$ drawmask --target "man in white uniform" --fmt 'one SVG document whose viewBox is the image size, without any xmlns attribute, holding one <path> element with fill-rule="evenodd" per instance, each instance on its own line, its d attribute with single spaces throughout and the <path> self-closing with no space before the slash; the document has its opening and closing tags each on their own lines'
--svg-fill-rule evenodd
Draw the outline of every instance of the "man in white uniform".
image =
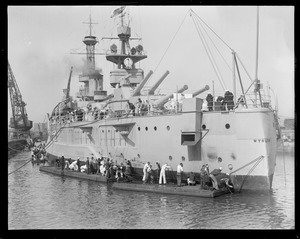
<svg viewBox="0 0 300 239">
<path fill-rule="evenodd" d="M 149 168 L 150 164 L 150 162 L 148 162 L 144 165 L 143 172 L 143 179 L 142 180 L 144 184 L 146 180 L 147 170 Z"/>
<path fill-rule="evenodd" d="M 163 180 L 165 185 L 167 183 L 165 174 L 165 170 L 170 168 L 170 165 L 169 167 L 167 163 L 165 164 L 161 167 L 161 169 L 159 181 L 160 186 L 162 183 L 162 178 Z"/>
</svg>

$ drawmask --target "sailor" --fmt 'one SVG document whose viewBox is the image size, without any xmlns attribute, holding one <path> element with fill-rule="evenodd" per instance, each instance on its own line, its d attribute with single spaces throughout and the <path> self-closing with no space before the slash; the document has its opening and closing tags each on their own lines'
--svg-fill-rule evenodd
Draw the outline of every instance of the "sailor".
<svg viewBox="0 0 300 239">
<path fill-rule="evenodd" d="M 126 163 L 126 167 L 125 174 L 126 176 L 130 176 L 131 174 L 131 168 L 132 166 L 130 160 L 126 160 L 125 158 Z"/>
<path fill-rule="evenodd" d="M 227 105 L 227 109 L 229 110 L 233 110 L 234 106 L 233 98 L 233 94 L 228 90 L 226 90 L 224 96 L 224 102 L 225 110 Z"/>
<path fill-rule="evenodd" d="M 87 157 L 86 164 L 87 170 L 87 174 L 91 173 L 90 172 L 90 166 L 89 157 Z"/>
<path fill-rule="evenodd" d="M 100 167 L 100 174 L 103 176 L 105 176 L 105 167 L 103 162 L 102 160 Z"/>
<path fill-rule="evenodd" d="M 216 177 L 217 176 L 221 173 L 222 169 L 222 167 L 218 168 L 220 169 L 214 169 L 209 175 L 210 179 L 211 178 L 213 186 L 213 190 L 214 189 L 218 190 L 219 189 L 218 184 Z"/>
<path fill-rule="evenodd" d="M 151 163 L 147 169 L 147 172 L 146 183 L 150 177 L 150 183 L 153 184 L 153 178 L 154 180 L 152 167 Z"/>
<path fill-rule="evenodd" d="M 143 170 L 143 178 L 142 180 L 143 182 L 144 185 L 145 183 L 146 182 L 148 178 L 147 177 L 147 169 L 149 168 L 150 164 L 150 162 L 148 162 L 144 165 Z"/>
<path fill-rule="evenodd" d="M 195 175 L 192 171 L 187 179 L 187 181 L 188 185 L 196 185 L 195 176 Z"/>
<path fill-rule="evenodd" d="M 70 164 L 69 169 L 70 169 L 74 171 L 77 171 L 78 170 L 77 163 L 78 162 L 74 161 Z"/>
<path fill-rule="evenodd" d="M 206 173 L 205 169 L 205 165 L 202 165 L 201 169 L 200 170 L 200 187 L 203 188 L 204 188 L 204 178 Z"/>
<path fill-rule="evenodd" d="M 91 157 L 90 164 L 90 171 L 93 175 L 94 174 L 96 170 L 95 167 L 95 162 L 94 157 Z"/>
<path fill-rule="evenodd" d="M 88 166 L 84 165 L 80 167 L 81 172 L 86 172 L 87 171 L 87 167 Z"/>
<path fill-rule="evenodd" d="M 161 169 L 161 167 L 158 161 L 156 162 L 157 168 L 157 182 L 159 182 L 159 178 Z"/>
<path fill-rule="evenodd" d="M 61 165 L 61 170 L 64 170 L 65 166 L 65 159 L 63 154 L 60 161 Z"/>
<path fill-rule="evenodd" d="M 105 164 L 105 168 L 106 174 L 105 176 L 108 178 L 110 178 L 111 174 L 110 176 L 110 169 L 109 171 L 110 167 L 110 159 L 108 158 Z"/>
<path fill-rule="evenodd" d="M 167 183 L 166 178 L 165 171 L 166 169 L 170 169 L 171 168 L 168 164 L 167 162 L 166 164 L 162 165 L 160 174 L 159 183 L 161 186 L 162 182 L 162 178 L 163 180 L 163 184 L 166 184 Z"/>
<path fill-rule="evenodd" d="M 183 164 L 181 163 L 179 163 L 177 167 L 177 186 L 181 186 L 181 182 L 183 171 Z"/>
<path fill-rule="evenodd" d="M 202 106 L 202 109 L 201 110 L 206 112 L 207 110 L 208 112 L 207 101 L 204 99 Z"/>
<path fill-rule="evenodd" d="M 208 94 L 206 98 L 208 109 L 210 111 L 214 110 L 213 109 L 213 95 L 212 97 L 211 92 L 208 92 Z"/>
<path fill-rule="evenodd" d="M 77 164 L 78 172 L 80 172 L 80 157 L 78 157 L 77 160 Z"/>
<path fill-rule="evenodd" d="M 66 161 L 65 159 L 65 169 L 69 169 L 69 167 L 71 159 L 67 159 Z"/>
</svg>

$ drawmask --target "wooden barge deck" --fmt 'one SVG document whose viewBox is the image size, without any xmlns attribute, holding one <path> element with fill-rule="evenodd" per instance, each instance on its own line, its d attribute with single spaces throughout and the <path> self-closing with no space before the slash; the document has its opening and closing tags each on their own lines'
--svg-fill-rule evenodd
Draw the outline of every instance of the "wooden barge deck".
<svg viewBox="0 0 300 239">
<path fill-rule="evenodd" d="M 50 173 L 61 176 L 66 176 L 81 179 L 99 182 L 106 183 L 111 182 L 113 183 L 112 188 L 115 189 L 130 191 L 145 192 L 176 195 L 189 196 L 199 197 L 212 198 L 217 197 L 231 192 L 227 188 L 223 188 L 219 190 L 205 190 L 200 188 L 200 185 L 190 186 L 185 185 L 180 187 L 174 184 L 161 185 L 155 184 L 143 184 L 140 182 L 131 181 L 133 182 L 126 182 L 122 181 L 120 182 L 116 182 L 116 179 L 108 179 L 104 176 L 99 175 L 95 174 L 88 174 L 75 171 L 71 170 L 64 170 L 62 171 L 60 167 L 52 166 L 40 166 L 39 171 Z"/>
<path fill-rule="evenodd" d="M 39 170 L 43 172 L 51 173 L 57 175 L 62 176 L 66 176 L 75 178 L 82 179 L 99 182 L 105 183 L 109 182 L 113 182 L 117 180 L 113 179 L 108 179 L 104 176 L 103 176 L 96 174 L 89 174 L 71 170 L 61 170 L 61 168 L 60 167 L 52 166 L 40 166 Z"/>
<path fill-rule="evenodd" d="M 146 184 L 130 182 L 120 182 L 118 183 L 114 183 L 112 186 L 113 189 L 117 189 L 121 190 L 132 191 L 147 192 L 165 194 L 179 195 L 188 196 L 200 197 L 211 198 L 217 197 L 226 194 L 231 192 L 226 188 L 225 188 L 218 190 L 207 190 L 201 189 L 200 185 L 190 186 L 185 185 L 180 187 L 174 184 L 161 185 L 155 184 Z"/>
</svg>

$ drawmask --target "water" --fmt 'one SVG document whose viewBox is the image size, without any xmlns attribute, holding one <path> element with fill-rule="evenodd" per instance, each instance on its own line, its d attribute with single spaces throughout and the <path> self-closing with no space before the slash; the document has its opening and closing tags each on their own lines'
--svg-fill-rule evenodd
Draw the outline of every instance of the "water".
<svg viewBox="0 0 300 239">
<path fill-rule="evenodd" d="M 226 195 L 212 199 L 170 195 L 165 195 L 137 192 L 131 192 L 114 190 L 105 184 L 58 176 L 40 172 L 38 166 L 29 163 L 8 177 L 8 229 L 146 229 L 272 229 L 288 229 L 295 228 L 295 210 L 294 153 L 283 154 L 279 153 L 273 183 L 273 190 L 269 193 L 253 193 L 245 192 Z M 8 173 L 23 165 L 30 156 L 30 152 L 23 152 L 8 160 Z M 284 160 L 286 173 L 284 175 Z"/>
</svg>

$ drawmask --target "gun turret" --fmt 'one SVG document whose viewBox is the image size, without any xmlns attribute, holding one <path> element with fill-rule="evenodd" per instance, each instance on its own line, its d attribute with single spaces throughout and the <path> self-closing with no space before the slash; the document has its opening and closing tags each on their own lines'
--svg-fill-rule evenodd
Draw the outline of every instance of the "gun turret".
<svg viewBox="0 0 300 239">
<path fill-rule="evenodd" d="M 150 77 L 153 73 L 153 72 L 151 69 L 147 75 L 143 80 L 138 86 L 133 93 L 132 96 L 139 96 L 140 94 L 140 92 Z"/>
<path fill-rule="evenodd" d="M 152 94 L 153 95 L 155 91 L 162 82 L 170 72 L 167 70 L 161 78 L 151 87 L 148 93 L 150 95 Z"/>
<path fill-rule="evenodd" d="M 154 105 L 158 108 L 162 108 L 162 106 L 166 103 L 167 103 L 168 100 L 174 96 L 172 92 L 171 94 L 167 95 L 162 98 L 155 101 Z M 188 89 L 188 87 L 189 86 L 185 85 L 176 92 L 181 93 Z"/>
<path fill-rule="evenodd" d="M 197 91 L 192 94 L 192 97 L 194 97 L 202 93 L 207 90 L 209 90 L 209 86 L 207 85 L 201 89 Z"/>
</svg>

